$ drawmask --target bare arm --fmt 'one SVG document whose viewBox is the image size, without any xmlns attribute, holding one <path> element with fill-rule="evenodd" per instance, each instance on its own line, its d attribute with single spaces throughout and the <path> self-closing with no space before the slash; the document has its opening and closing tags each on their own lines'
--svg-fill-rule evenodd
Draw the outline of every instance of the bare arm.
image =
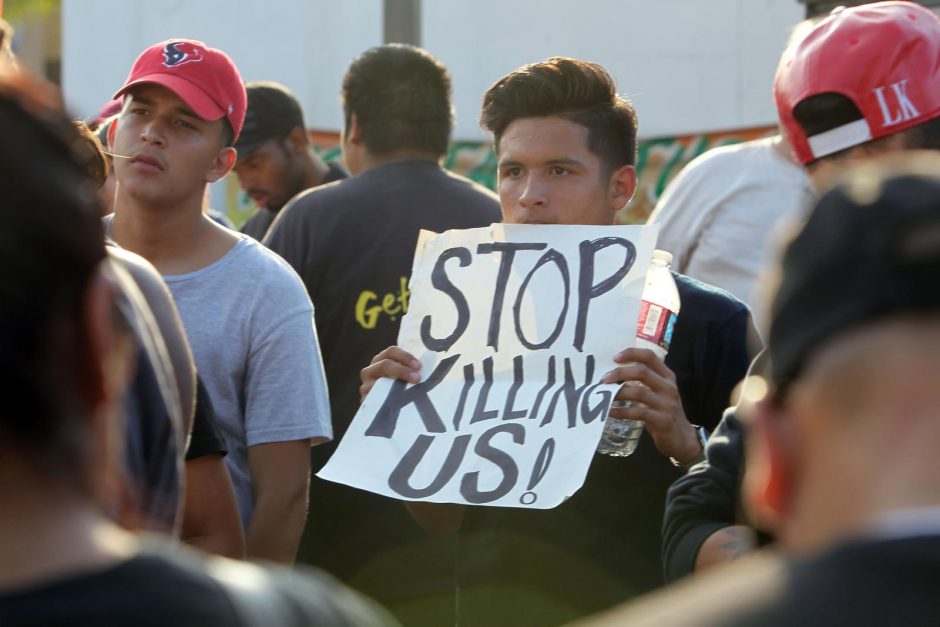
<svg viewBox="0 0 940 627">
<path fill-rule="evenodd" d="M 189 460 L 185 463 L 186 481 L 182 536 L 183 541 L 204 551 L 238 559 L 245 558 L 245 541 L 233 486 L 222 455 L 212 454 Z"/>
<path fill-rule="evenodd" d="M 736 560 L 756 547 L 756 535 L 753 529 L 743 525 L 733 525 L 718 530 L 708 536 L 701 546 L 696 556 L 694 569 L 696 573 Z"/>
<path fill-rule="evenodd" d="M 249 558 L 267 560 L 284 563 L 293 563 L 306 519 L 310 474 L 310 440 L 301 440 L 261 444 L 249 447 L 248 452 L 249 468 L 255 501 L 253 514 L 247 532 L 247 553 Z"/>
</svg>

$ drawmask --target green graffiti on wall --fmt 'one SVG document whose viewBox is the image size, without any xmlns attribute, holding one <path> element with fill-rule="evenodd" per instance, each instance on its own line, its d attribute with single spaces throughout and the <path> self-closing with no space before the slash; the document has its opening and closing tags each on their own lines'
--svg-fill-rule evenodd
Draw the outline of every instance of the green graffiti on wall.
<svg viewBox="0 0 940 627">
<path fill-rule="evenodd" d="M 620 222 L 627 224 L 644 223 L 670 180 L 690 161 L 711 148 L 754 139 L 771 133 L 774 127 L 759 127 L 748 129 L 642 140 L 638 142 L 637 161 L 638 187 L 631 202 L 618 213 L 617 217 Z M 491 189 L 496 190 L 497 159 L 489 142 L 456 141 L 451 145 L 443 163 L 445 168 L 465 176 Z M 228 199 L 227 214 L 235 224 L 240 225 L 256 210 L 253 204 L 239 189 L 233 175 L 229 175 L 226 185 Z M 328 162 L 341 159 L 338 133 L 316 132 L 311 134 L 315 151 Z"/>
</svg>

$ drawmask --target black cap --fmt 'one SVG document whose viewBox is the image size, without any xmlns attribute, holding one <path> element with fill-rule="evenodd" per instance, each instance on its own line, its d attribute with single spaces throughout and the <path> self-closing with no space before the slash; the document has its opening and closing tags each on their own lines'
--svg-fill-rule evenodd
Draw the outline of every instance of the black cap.
<svg viewBox="0 0 940 627">
<path fill-rule="evenodd" d="M 772 381 L 779 387 L 796 378 L 812 352 L 828 340 L 863 323 L 899 314 L 940 310 L 940 160 L 936 156 L 908 156 L 861 166 L 819 200 L 804 226 L 785 249 L 780 268 L 780 283 L 772 302 L 769 341 Z"/>
<path fill-rule="evenodd" d="M 235 147 L 244 156 L 269 139 L 282 138 L 295 127 L 305 128 L 301 106 L 290 90 L 278 83 L 269 81 L 246 82 L 247 100 L 247 109 L 244 123 Z"/>
</svg>

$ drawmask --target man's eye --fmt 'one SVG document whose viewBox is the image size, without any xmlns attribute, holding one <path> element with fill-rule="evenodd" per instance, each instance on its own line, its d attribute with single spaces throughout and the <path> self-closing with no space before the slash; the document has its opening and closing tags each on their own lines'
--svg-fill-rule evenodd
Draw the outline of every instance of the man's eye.
<svg viewBox="0 0 940 627">
<path fill-rule="evenodd" d="M 185 120 L 181 119 L 177 121 L 177 125 L 184 128 L 191 130 L 195 130 L 196 127 L 190 123 Z"/>
<path fill-rule="evenodd" d="M 551 170 L 551 174 L 559 176 L 565 175 L 569 173 L 569 169 L 559 166 L 553 166 Z"/>
<path fill-rule="evenodd" d="M 515 177 L 520 175 L 522 171 L 520 167 L 511 167 L 503 170 L 503 177 Z"/>
</svg>

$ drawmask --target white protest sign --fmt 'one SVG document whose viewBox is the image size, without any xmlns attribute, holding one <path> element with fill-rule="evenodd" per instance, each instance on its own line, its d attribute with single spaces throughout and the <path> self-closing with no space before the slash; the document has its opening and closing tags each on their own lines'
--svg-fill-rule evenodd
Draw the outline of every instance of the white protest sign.
<svg viewBox="0 0 940 627">
<path fill-rule="evenodd" d="M 385 378 L 375 383 L 320 477 L 399 499 L 499 506 L 550 508 L 558 505 L 582 486 L 617 385 L 599 383 L 604 374 L 614 367 L 613 356 L 634 343 L 640 296 L 657 234 L 656 226 L 493 225 L 484 228 L 420 234 L 410 285 L 411 301 L 399 333 L 399 345 L 420 359 L 422 381 L 414 385 Z"/>
</svg>

